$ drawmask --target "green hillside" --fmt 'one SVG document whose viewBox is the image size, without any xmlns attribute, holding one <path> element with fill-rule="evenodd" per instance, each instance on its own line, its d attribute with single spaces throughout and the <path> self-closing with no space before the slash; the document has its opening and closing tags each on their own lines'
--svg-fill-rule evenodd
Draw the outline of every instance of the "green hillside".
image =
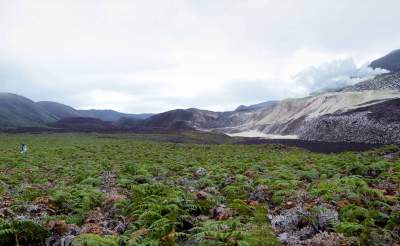
<svg viewBox="0 0 400 246">
<path fill-rule="evenodd" d="M 29 127 L 43 127 L 47 123 L 53 122 L 57 120 L 57 118 L 49 113 L 31 100 L 21 96 L 15 94 L 7 93 L 0 93 L 0 128 Z"/>
<path fill-rule="evenodd" d="M 59 119 L 67 118 L 82 117 L 83 117 L 77 110 L 69 106 L 60 103 L 48 101 L 42 101 L 35 103 L 38 105 L 49 113 L 55 116 Z"/>
</svg>

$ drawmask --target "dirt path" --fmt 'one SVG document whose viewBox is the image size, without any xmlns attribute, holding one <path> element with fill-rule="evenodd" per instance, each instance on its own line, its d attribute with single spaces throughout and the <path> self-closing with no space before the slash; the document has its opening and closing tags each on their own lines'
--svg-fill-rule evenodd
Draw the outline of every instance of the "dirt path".
<svg viewBox="0 0 400 246">
<path fill-rule="evenodd" d="M 101 192 L 104 193 L 104 199 L 101 206 L 94 208 L 88 215 L 86 219 L 84 224 L 81 229 L 81 233 L 91 233 L 105 235 L 114 235 L 123 233 L 126 229 L 128 223 L 126 218 L 118 214 L 120 211 L 116 208 L 115 203 L 122 200 L 126 200 L 126 195 L 122 194 L 124 190 L 117 186 L 117 174 L 112 171 L 105 171 L 102 175 L 103 179 L 103 183 L 100 189 Z"/>
<path fill-rule="evenodd" d="M 115 192 L 115 191 L 117 176 L 115 172 L 111 171 L 105 171 L 102 175 L 103 179 L 103 183 L 101 189 L 102 192 L 106 194 L 116 193 Z"/>
</svg>

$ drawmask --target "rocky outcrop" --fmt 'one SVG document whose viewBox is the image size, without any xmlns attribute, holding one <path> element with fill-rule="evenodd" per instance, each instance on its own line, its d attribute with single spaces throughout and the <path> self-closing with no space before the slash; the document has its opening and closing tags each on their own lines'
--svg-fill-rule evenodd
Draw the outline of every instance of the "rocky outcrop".
<svg viewBox="0 0 400 246">
<path fill-rule="evenodd" d="M 333 225 L 337 224 L 339 220 L 338 211 L 324 207 L 315 207 L 311 210 L 307 210 L 301 206 L 297 206 L 283 211 L 282 212 L 274 215 L 270 214 L 269 217 L 272 226 L 278 234 L 278 239 L 286 245 L 314 245 L 305 243 L 307 242 L 311 242 L 315 240 L 319 237 L 318 234 L 323 233 L 327 233 L 326 230 Z M 299 242 L 304 242 L 304 244 L 299 244 Z"/>
<path fill-rule="evenodd" d="M 380 75 L 372 79 L 364 81 L 352 86 L 347 87 L 341 90 L 344 92 L 356 91 L 377 90 L 386 90 L 384 89 L 393 90 L 400 90 L 400 72 L 396 72 L 398 73 L 392 73 L 388 74 Z"/>
<path fill-rule="evenodd" d="M 349 112 L 331 114 L 322 116 L 309 121 L 307 124 L 302 127 L 299 134 L 300 138 L 307 140 L 329 141 L 338 142 L 352 142 L 375 143 L 386 144 L 395 143 L 400 144 L 400 98 L 391 100 L 360 108 L 348 111 Z"/>
<path fill-rule="evenodd" d="M 385 56 L 375 60 L 372 63 L 371 61 L 370 67 L 374 68 L 380 68 L 388 70 L 392 72 L 399 72 L 400 70 L 400 49 L 399 49 L 391 52 Z"/>
</svg>

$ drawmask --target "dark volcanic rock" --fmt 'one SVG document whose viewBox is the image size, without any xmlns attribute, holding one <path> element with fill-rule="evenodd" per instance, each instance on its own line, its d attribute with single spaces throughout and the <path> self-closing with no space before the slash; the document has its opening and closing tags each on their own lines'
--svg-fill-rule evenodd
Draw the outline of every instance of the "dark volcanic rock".
<svg viewBox="0 0 400 246">
<path fill-rule="evenodd" d="M 356 142 L 371 143 L 388 144 L 395 143 L 400 144 L 400 98 L 387 101 L 345 112 L 327 115 L 309 121 L 307 126 L 304 127 L 300 135 L 301 139 L 322 141 L 347 142 Z"/>
<path fill-rule="evenodd" d="M 375 90 L 389 89 L 392 90 L 400 90 L 400 72 L 396 72 L 398 73 L 394 73 L 379 75 L 372 79 L 364 81 L 352 86 L 347 87 L 342 90 L 344 92 L 354 91 Z"/>
<path fill-rule="evenodd" d="M 219 117 L 220 113 L 210 111 L 191 108 L 192 109 L 178 109 L 162 113 L 155 115 L 143 120 L 134 120 L 122 119 L 116 124 L 125 129 L 153 130 L 187 130 L 207 128 L 208 125 Z"/>
<path fill-rule="evenodd" d="M 75 118 L 70 118 L 62 119 L 54 123 L 50 124 L 49 125 L 49 126 L 57 128 L 67 129 L 78 130 L 115 130 L 116 128 L 112 123 L 103 121 L 99 119 L 95 118 L 77 117 Z"/>
<path fill-rule="evenodd" d="M 375 68 L 381 68 L 394 72 L 400 71 L 400 49 L 393 51 L 387 55 L 374 61 L 370 64 L 370 67 Z"/>
</svg>

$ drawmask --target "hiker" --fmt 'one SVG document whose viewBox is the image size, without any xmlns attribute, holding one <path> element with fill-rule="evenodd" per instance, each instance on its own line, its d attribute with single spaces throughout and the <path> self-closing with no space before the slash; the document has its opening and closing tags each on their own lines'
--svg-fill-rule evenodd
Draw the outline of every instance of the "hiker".
<svg viewBox="0 0 400 246">
<path fill-rule="evenodd" d="M 28 147 L 27 144 L 21 144 L 20 147 L 20 153 L 25 155 L 25 153 L 26 155 L 28 151 Z"/>
</svg>

